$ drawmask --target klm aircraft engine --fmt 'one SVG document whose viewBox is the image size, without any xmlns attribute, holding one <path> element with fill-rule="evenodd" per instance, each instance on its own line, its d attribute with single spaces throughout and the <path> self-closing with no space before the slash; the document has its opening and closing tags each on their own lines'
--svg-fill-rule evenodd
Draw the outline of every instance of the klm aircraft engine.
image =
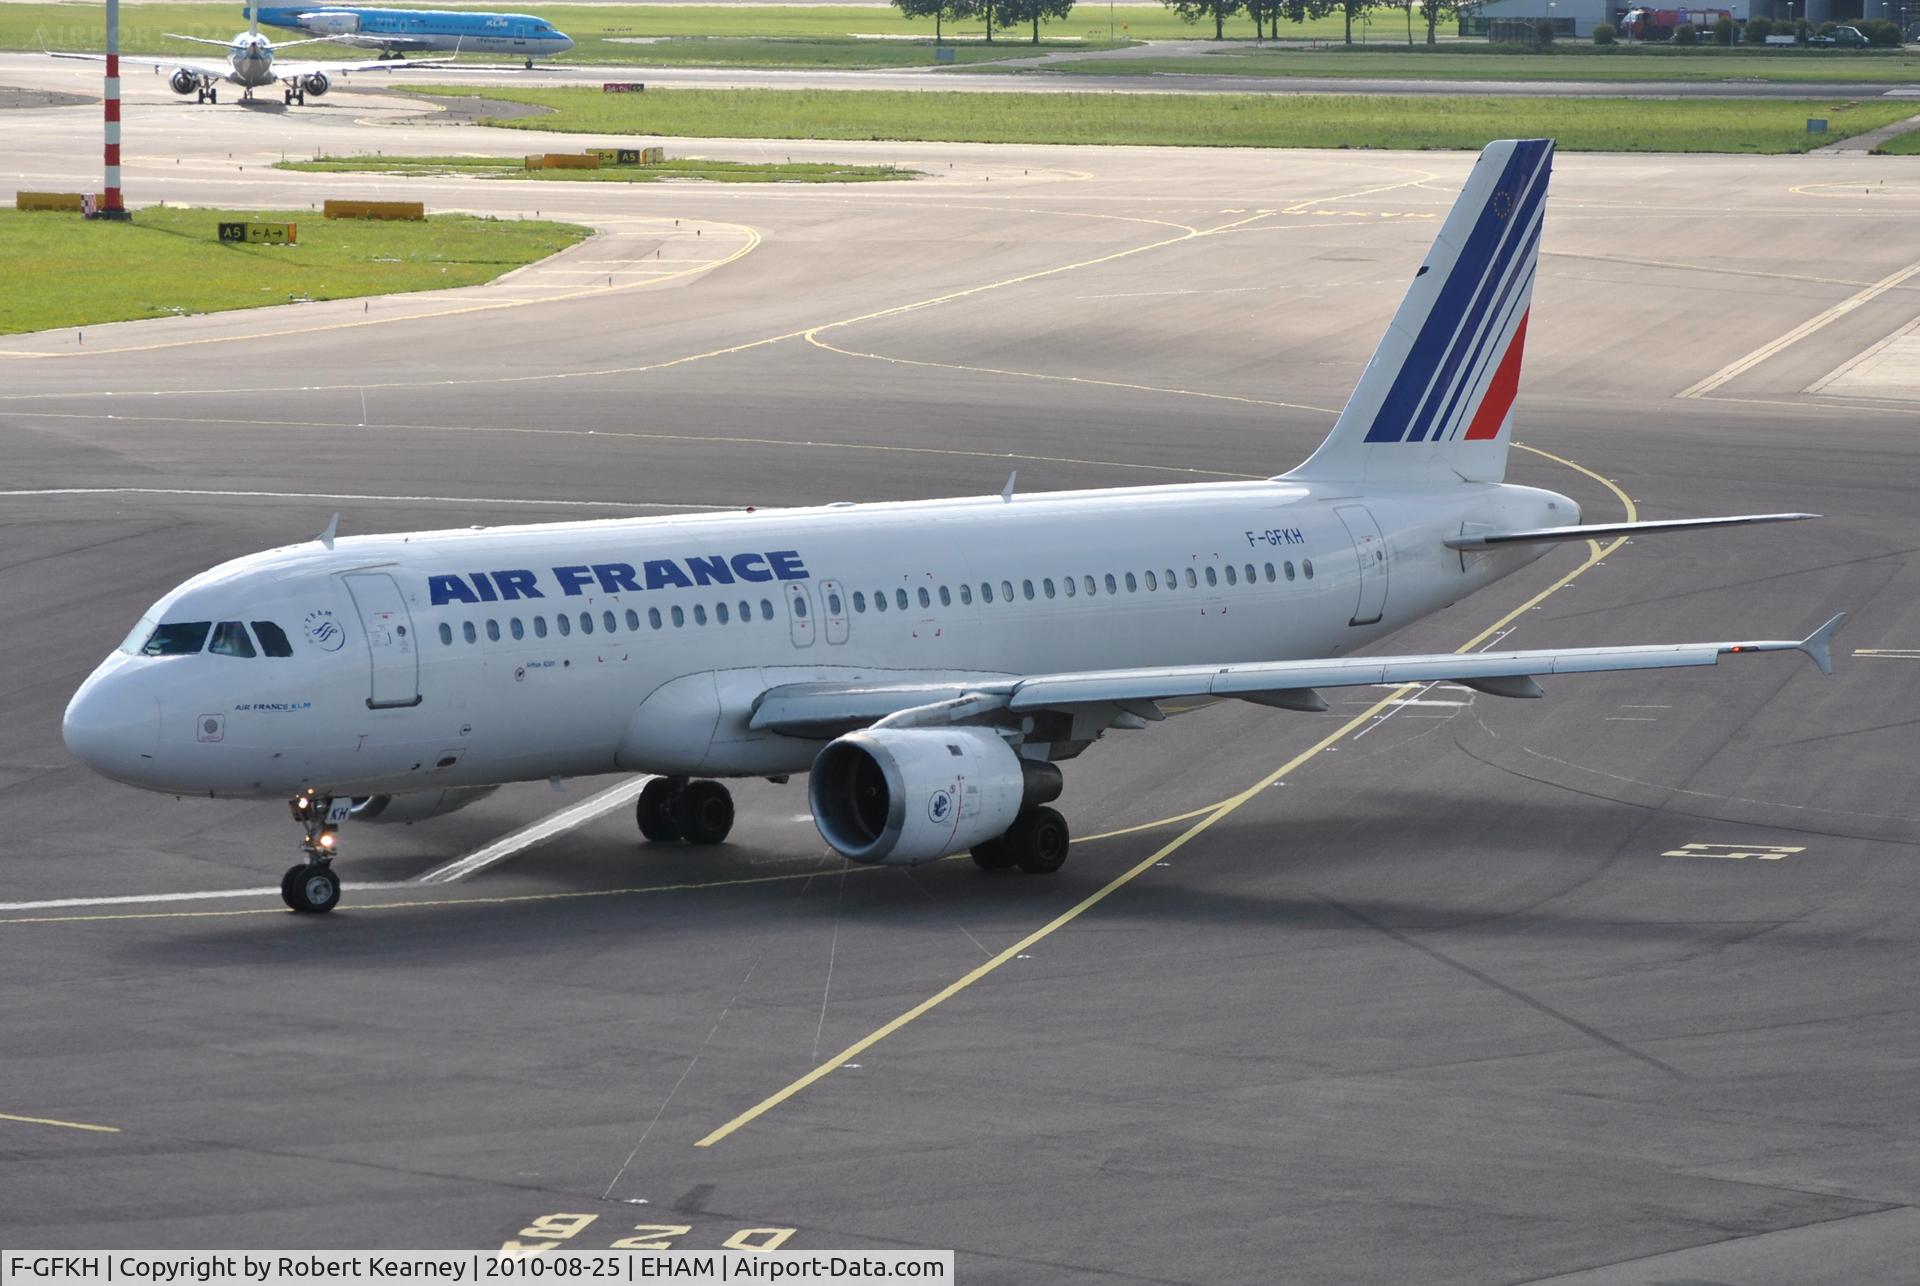
<svg viewBox="0 0 1920 1286">
<path fill-rule="evenodd" d="M 184 69 L 179 69 L 174 72 L 169 79 L 170 88 L 177 94 L 184 95 L 196 92 L 199 86 L 199 79 L 190 72 Z"/>
<path fill-rule="evenodd" d="M 986 728 L 961 727 L 934 729 L 878 729 L 847 734 L 830 743 L 819 755 L 809 777 L 809 798 L 818 829 L 828 844 L 849 859 L 866 863 L 905 864 L 925 862 L 998 841 L 1024 812 L 1059 797 L 1063 784 L 1059 768 L 1051 763 L 1021 759 L 998 733 Z"/>
<path fill-rule="evenodd" d="M 350 816 L 353 821 L 388 824 L 412 823 L 444 815 L 465 807 L 492 793 L 497 787 L 481 786 L 374 796 L 356 799 L 351 807 Z"/>
<path fill-rule="evenodd" d="M 324 11 L 302 15 L 302 25 L 316 36 L 355 34 L 360 30 L 360 19 L 358 14 L 347 12 Z"/>
<path fill-rule="evenodd" d="M 325 95 L 331 87 L 330 79 L 324 74 L 316 72 L 307 76 L 303 80 L 302 87 L 305 94 L 317 97 Z"/>
</svg>

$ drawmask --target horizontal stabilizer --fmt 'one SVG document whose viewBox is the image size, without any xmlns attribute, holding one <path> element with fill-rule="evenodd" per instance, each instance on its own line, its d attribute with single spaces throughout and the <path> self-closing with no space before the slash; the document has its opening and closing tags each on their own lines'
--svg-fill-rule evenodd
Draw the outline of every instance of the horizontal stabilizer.
<svg viewBox="0 0 1920 1286">
<path fill-rule="evenodd" d="M 1564 526 L 1466 535 L 1445 539 L 1445 546 L 1456 549 L 1475 549 L 1504 545 L 1604 539 L 1616 537 L 1815 519 L 1822 515 L 1810 513 L 1769 514 Z"/>
</svg>

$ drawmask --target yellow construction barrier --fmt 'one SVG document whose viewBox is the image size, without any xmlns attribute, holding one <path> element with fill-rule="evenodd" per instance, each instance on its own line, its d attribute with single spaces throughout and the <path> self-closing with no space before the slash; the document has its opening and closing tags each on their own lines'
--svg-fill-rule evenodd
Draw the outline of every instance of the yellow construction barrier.
<svg viewBox="0 0 1920 1286">
<path fill-rule="evenodd" d="M 323 206 L 323 216 L 327 218 L 348 218 L 394 220 L 425 220 L 424 203 L 416 202 L 340 200 L 326 200 Z"/>
<path fill-rule="evenodd" d="M 84 199 L 83 194 L 19 191 L 16 195 L 16 209 L 21 210 L 82 212 Z"/>
<path fill-rule="evenodd" d="M 561 169 L 596 169 L 601 167 L 601 158 L 592 152 L 581 154 L 545 154 L 540 157 L 541 165 L 534 168 Z"/>
</svg>

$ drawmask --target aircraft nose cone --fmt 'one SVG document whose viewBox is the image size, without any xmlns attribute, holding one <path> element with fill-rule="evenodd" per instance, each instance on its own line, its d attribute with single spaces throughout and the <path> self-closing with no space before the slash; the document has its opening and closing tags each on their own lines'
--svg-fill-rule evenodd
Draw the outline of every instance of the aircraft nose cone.
<svg viewBox="0 0 1920 1286">
<path fill-rule="evenodd" d="M 137 785 L 152 774 L 158 749 L 160 718 L 158 701 L 135 676 L 123 673 L 96 673 L 79 688 L 65 711 L 62 728 L 64 742 L 75 757 L 106 777 Z"/>
</svg>

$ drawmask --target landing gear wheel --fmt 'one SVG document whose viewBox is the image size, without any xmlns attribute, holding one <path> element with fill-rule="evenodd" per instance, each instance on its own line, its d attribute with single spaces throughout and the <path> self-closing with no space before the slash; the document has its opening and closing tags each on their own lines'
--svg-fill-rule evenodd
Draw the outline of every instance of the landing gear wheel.
<svg viewBox="0 0 1920 1286">
<path fill-rule="evenodd" d="M 702 846 L 719 844 L 727 837 L 734 820 L 734 805 L 726 786 L 714 781 L 697 781 L 689 784 L 680 793 L 675 812 L 675 819 L 682 837 L 689 843 Z"/>
<path fill-rule="evenodd" d="M 1004 837 L 999 837 L 975 846 L 970 850 L 972 858 L 979 867 L 988 870 L 1010 870 L 1016 863 L 1016 856 L 1010 849 Z"/>
<path fill-rule="evenodd" d="M 218 93 L 217 88 L 208 88 L 206 102 L 217 105 L 218 101 Z"/>
<path fill-rule="evenodd" d="M 1056 872 L 1065 862 L 1071 837 L 1065 818 L 1057 811 L 1049 807 L 1040 807 L 1021 815 L 1007 833 L 1005 842 L 1020 869 L 1031 874 L 1046 874 Z"/>
<path fill-rule="evenodd" d="M 668 842 L 682 839 L 682 833 L 676 817 L 678 797 L 686 787 L 684 782 L 668 778 L 655 778 L 643 788 L 636 802 L 636 818 L 641 835 L 650 842 Z"/>
<path fill-rule="evenodd" d="M 331 911 L 338 903 L 340 896 L 340 880 L 329 866 L 313 863 L 292 867 L 283 877 L 281 888 L 283 899 L 292 910 L 298 913 L 318 914 Z"/>
</svg>

